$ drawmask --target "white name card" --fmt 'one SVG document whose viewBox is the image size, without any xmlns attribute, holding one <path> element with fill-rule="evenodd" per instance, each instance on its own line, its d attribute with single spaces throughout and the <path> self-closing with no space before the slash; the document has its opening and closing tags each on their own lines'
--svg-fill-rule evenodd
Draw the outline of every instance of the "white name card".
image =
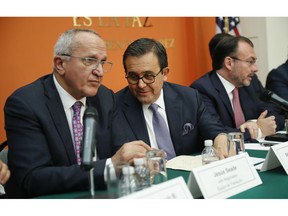
<svg viewBox="0 0 288 216">
<path fill-rule="evenodd" d="M 265 171 L 268 170 L 273 169 L 282 165 L 287 175 L 288 175 L 288 142 L 283 142 L 285 143 L 278 144 L 270 147 L 270 148 L 266 156 L 265 160 L 261 169 L 261 171 Z"/>
<path fill-rule="evenodd" d="M 237 194 L 251 188 L 256 186 L 262 184 L 262 182 L 247 153 L 243 153 L 238 155 L 221 160 L 193 169 L 190 174 L 188 182 L 188 186 L 194 198 L 203 196 L 205 198 L 227 198 Z"/>
<path fill-rule="evenodd" d="M 164 182 L 160 184 L 154 185 L 148 188 L 131 194 L 120 198 L 124 199 L 193 199 L 193 198 L 190 191 L 187 186 L 187 185 L 182 176 L 181 176 L 168 181 Z"/>
</svg>

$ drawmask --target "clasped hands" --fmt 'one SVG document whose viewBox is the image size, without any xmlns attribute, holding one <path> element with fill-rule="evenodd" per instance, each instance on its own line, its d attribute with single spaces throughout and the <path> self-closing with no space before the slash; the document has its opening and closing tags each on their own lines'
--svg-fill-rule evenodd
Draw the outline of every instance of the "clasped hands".
<svg viewBox="0 0 288 216">
<path fill-rule="evenodd" d="M 275 116 L 272 116 L 266 117 L 268 113 L 267 109 L 266 111 L 262 112 L 256 121 L 250 120 L 244 123 L 239 127 L 240 131 L 244 133 L 246 128 L 248 130 L 252 139 L 256 139 L 263 138 L 270 135 L 275 134 L 277 126 L 275 120 Z M 262 134 L 260 138 L 259 129 Z"/>
</svg>

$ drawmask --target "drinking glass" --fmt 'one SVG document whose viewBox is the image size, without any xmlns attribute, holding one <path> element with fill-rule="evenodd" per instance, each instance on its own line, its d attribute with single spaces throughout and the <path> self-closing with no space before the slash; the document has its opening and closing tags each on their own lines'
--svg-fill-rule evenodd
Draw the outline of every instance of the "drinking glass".
<svg viewBox="0 0 288 216">
<path fill-rule="evenodd" d="M 166 161 L 166 154 L 163 150 L 153 149 L 155 150 L 151 150 L 147 151 L 146 155 L 147 161 L 147 165 L 150 170 L 150 184 L 152 185 L 159 184 L 163 182 L 167 181 Z"/>
<path fill-rule="evenodd" d="M 120 196 L 119 193 L 119 182 L 121 179 L 123 175 L 123 167 L 129 167 L 129 164 L 124 162 L 123 162 L 116 165 L 115 165 L 112 163 L 107 165 L 106 168 L 106 182 L 109 198 L 117 198 Z"/>
<path fill-rule="evenodd" d="M 244 134 L 240 132 L 230 132 L 229 134 L 228 132 L 228 136 L 227 147 L 228 157 L 229 157 L 240 154 L 245 152 L 244 143 Z"/>
</svg>

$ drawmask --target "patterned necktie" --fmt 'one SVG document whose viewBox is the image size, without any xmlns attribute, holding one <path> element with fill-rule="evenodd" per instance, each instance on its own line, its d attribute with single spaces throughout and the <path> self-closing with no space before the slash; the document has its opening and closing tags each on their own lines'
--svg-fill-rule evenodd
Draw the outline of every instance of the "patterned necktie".
<svg viewBox="0 0 288 216">
<path fill-rule="evenodd" d="M 79 166 L 81 163 L 80 150 L 82 137 L 83 135 L 83 127 L 80 120 L 81 119 L 80 115 L 82 103 L 80 101 L 76 101 L 72 107 L 73 111 L 73 116 L 72 120 L 74 139 L 75 149 L 76 153 L 77 163 Z"/>
<path fill-rule="evenodd" d="M 239 97 L 238 88 L 235 88 L 232 93 L 233 93 L 233 102 L 234 112 L 234 116 L 235 120 L 236 128 L 240 128 L 238 127 L 245 122 L 245 118 L 241 107 Z"/>
<path fill-rule="evenodd" d="M 149 109 L 151 109 L 153 113 L 153 127 L 159 149 L 161 149 L 165 151 L 167 155 L 167 159 L 169 160 L 172 158 L 176 156 L 172 141 L 166 124 L 163 117 L 162 117 L 158 111 L 158 105 L 156 104 L 151 104 L 149 107 Z"/>
</svg>

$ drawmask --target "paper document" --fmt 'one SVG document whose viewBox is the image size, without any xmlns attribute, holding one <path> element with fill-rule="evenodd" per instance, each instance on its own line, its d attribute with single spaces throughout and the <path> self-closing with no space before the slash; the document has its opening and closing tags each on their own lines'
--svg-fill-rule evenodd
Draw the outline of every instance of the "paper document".
<svg viewBox="0 0 288 216">
<path fill-rule="evenodd" d="M 256 170 L 261 170 L 262 166 L 263 166 L 264 162 L 261 163 L 254 166 Z"/>
<path fill-rule="evenodd" d="M 251 160 L 253 164 L 254 165 L 258 164 L 264 161 L 265 159 L 266 158 L 262 158 L 250 157 Z"/>
<path fill-rule="evenodd" d="M 255 143 L 251 144 L 253 143 L 247 143 L 249 144 L 244 144 L 245 148 L 245 150 L 264 150 L 268 151 L 270 147 L 268 146 L 261 145 L 260 143 Z"/>
<path fill-rule="evenodd" d="M 182 156 L 178 156 L 166 162 L 166 168 L 170 168 L 173 169 L 190 171 L 194 168 L 202 166 L 202 159 L 201 155 L 194 156 L 180 155 Z"/>
</svg>

